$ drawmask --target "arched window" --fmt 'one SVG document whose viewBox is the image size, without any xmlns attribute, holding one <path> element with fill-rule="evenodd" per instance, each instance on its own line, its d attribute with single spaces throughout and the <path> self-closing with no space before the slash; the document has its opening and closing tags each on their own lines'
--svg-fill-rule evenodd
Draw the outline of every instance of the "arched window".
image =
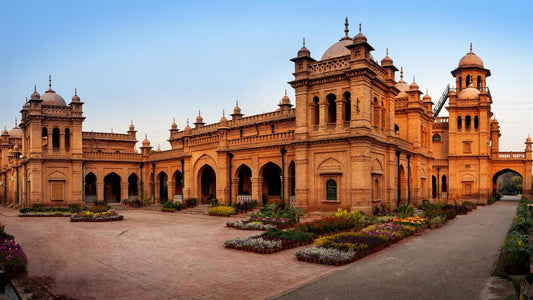
<svg viewBox="0 0 533 300">
<path fill-rule="evenodd" d="M 394 131 L 396 136 L 399 136 L 400 130 L 399 126 L 396 124 L 394 126 Z"/>
<path fill-rule="evenodd" d="M 442 192 L 447 192 L 447 180 L 446 175 L 443 175 L 442 178 Z"/>
<path fill-rule="evenodd" d="M 315 96 L 313 99 L 314 107 L 314 117 L 313 124 L 318 125 L 319 123 L 320 118 L 319 117 L 319 98 Z"/>
<path fill-rule="evenodd" d="M 470 117 L 469 115 L 465 117 L 465 129 L 469 130 L 471 127 L 471 115 Z"/>
<path fill-rule="evenodd" d="M 435 142 L 441 142 L 441 136 L 438 134 L 434 134 L 432 138 L 432 141 Z"/>
<path fill-rule="evenodd" d="M 59 151 L 60 143 L 60 131 L 58 128 L 54 128 L 52 134 L 52 143 L 53 151 Z"/>
<path fill-rule="evenodd" d="M 470 84 L 472 79 L 471 75 L 467 75 L 466 80 L 466 86 L 467 88 Z"/>
<path fill-rule="evenodd" d="M 46 127 L 43 127 L 42 131 L 42 135 L 41 135 L 43 139 L 47 139 L 48 137 L 48 131 Z"/>
<path fill-rule="evenodd" d="M 378 100 L 374 96 L 373 105 L 373 125 L 376 129 L 379 126 L 380 122 L 380 109 Z"/>
<path fill-rule="evenodd" d="M 457 129 L 460 130 L 462 129 L 462 120 L 461 116 L 458 116 L 457 119 Z"/>
<path fill-rule="evenodd" d="M 330 94 L 327 96 L 328 108 L 328 123 L 335 123 L 336 121 L 336 115 L 337 113 L 336 108 L 336 104 L 335 99 L 336 101 L 336 97 L 334 94 Z"/>
<path fill-rule="evenodd" d="M 271 133 L 274 134 L 275 132 L 275 125 L 273 124 L 271 124 Z"/>
<path fill-rule="evenodd" d="M 346 121 L 350 121 L 351 119 L 351 96 L 349 92 L 345 92 L 344 94 L 345 106 L 344 120 Z"/>
<path fill-rule="evenodd" d="M 460 91 L 462 88 L 462 78 L 460 75 L 459 80 L 459 86 L 458 87 Z"/>
<path fill-rule="evenodd" d="M 65 145 L 66 151 L 69 151 L 70 149 L 70 130 L 71 129 L 67 128 L 65 130 Z"/>
<path fill-rule="evenodd" d="M 474 118 L 474 128 L 477 130 L 479 126 L 479 118 L 480 117 L 476 116 Z"/>
<path fill-rule="evenodd" d="M 476 86 L 478 90 L 481 90 L 481 76 L 477 76 L 477 84 Z"/>
<path fill-rule="evenodd" d="M 331 179 L 326 182 L 326 199 L 329 200 L 337 200 L 337 184 L 335 180 L 334 180 Z"/>
</svg>

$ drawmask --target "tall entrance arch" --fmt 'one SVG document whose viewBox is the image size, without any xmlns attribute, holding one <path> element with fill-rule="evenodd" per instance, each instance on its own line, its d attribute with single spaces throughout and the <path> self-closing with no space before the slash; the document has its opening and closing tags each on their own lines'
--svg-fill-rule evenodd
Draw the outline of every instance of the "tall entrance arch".
<svg viewBox="0 0 533 300">
<path fill-rule="evenodd" d="M 518 172 L 511 169 L 508 168 L 501 170 L 494 174 L 492 178 L 492 194 L 493 196 L 497 195 L 500 191 L 504 194 L 514 195 L 518 194 L 522 194 L 523 190 L 523 176 Z M 510 180 L 515 182 L 512 182 L 513 188 L 511 189 L 504 189 L 503 191 L 504 186 L 499 186 L 498 179 L 504 176 L 508 176 L 505 181 Z M 519 177 L 520 180 L 513 180 L 513 177 Z"/>
<path fill-rule="evenodd" d="M 168 201 L 168 175 L 164 172 L 160 172 L 158 176 L 159 186 L 159 200 L 160 202 L 164 202 Z"/>
<path fill-rule="evenodd" d="M 281 198 L 281 174 L 282 176 L 281 168 L 276 164 L 269 162 L 262 168 L 261 174 L 263 179 L 262 182 L 262 194 L 267 196 L 271 200 L 279 201 Z"/>
<path fill-rule="evenodd" d="M 213 168 L 206 164 L 200 169 L 199 174 L 200 183 L 199 190 L 200 199 L 202 203 L 209 203 L 210 198 L 216 198 L 216 174 Z"/>
<path fill-rule="evenodd" d="M 251 180 L 252 172 L 250 168 L 246 165 L 242 164 L 239 168 L 237 173 L 238 179 L 238 194 L 241 195 L 250 195 L 251 193 Z"/>
<path fill-rule="evenodd" d="M 91 172 L 86 175 L 85 180 L 85 202 L 90 204 L 95 202 L 97 200 L 96 181 L 96 177 L 94 173 Z"/>
<path fill-rule="evenodd" d="M 113 172 L 104 177 L 104 201 L 109 202 L 120 202 L 121 196 L 121 191 L 120 186 L 121 180 L 120 176 Z"/>
<path fill-rule="evenodd" d="M 134 173 L 132 173 L 128 178 L 128 197 L 129 201 L 137 200 L 138 196 L 138 176 Z"/>
</svg>

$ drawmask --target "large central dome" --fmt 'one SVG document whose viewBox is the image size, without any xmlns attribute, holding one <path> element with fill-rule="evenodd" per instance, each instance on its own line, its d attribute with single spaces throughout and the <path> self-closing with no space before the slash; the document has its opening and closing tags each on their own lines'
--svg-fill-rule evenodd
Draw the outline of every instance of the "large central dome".
<svg viewBox="0 0 533 300">
<path fill-rule="evenodd" d="M 40 99 L 44 101 L 42 103 L 43 105 L 60 106 L 66 106 L 66 103 L 64 99 L 58 94 L 56 94 L 54 90 L 48 89 L 44 94 L 40 96 Z"/>
<path fill-rule="evenodd" d="M 324 60 L 343 56 L 350 55 L 350 51 L 346 46 L 351 44 L 354 42 L 350 39 L 343 39 L 334 44 L 326 50 L 321 59 L 322 60 Z"/>
</svg>

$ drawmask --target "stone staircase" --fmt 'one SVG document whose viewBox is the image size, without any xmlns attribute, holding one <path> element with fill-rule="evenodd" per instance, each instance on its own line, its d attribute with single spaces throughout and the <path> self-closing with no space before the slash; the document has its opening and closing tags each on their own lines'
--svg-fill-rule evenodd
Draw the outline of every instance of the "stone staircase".
<svg viewBox="0 0 533 300">
<path fill-rule="evenodd" d="M 210 206 L 209 204 L 200 204 L 196 206 L 195 207 L 183 209 L 184 210 L 180 211 L 186 214 L 203 215 L 207 215 L 207 212 Z"/>
</svg>

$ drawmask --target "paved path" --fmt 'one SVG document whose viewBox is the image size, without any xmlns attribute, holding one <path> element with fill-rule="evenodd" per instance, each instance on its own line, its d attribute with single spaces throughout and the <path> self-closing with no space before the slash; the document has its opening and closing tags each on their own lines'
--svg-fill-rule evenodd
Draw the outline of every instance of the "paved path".
<svg viewBox="0 0 533 300">
<path fill-rule="evenodd" d="M 425 299 L 478 299 L 486 297 L 486 287 L 503 240 L 512 222 L 513 217 L 516 213 L 517 201 L 500 201 L 493 205 L 479 208 L 465 216 L 459 216 L 439 229 L 432 231 L 425 231 L 422 235 L 405 240 L 376 254 L 351 264 L 346 269 L 306 285 L 283 295 L 276 299 Z"/>
<path fill-rule="evenodd" d="M 293 254 L 299 249 L 292 249 L 269 255 L 265 255 L 223 248 L 223 242 L 231 238 L 256 235 L 262 232 L 238 230 L 224 226 L 226 222 L 237 218 L 228 218 L 141 210 L 127 210 L 119 212 L 125 216 L 125 221 L 104 223 L 70 223 L 68 218 L 20 218 L 17 211 L 0 207 L 0 221 L 6 225 L 6 232 L 14 235 L 17 242 L 21 244 L 28 257 L 27 280 L 22 278 L 14 282 L 29 282 L 34 286 L 49 287 L 54 294 L 81 299 L 264 299 L 297 287 L 340 269 L 335 267 L 299 262 Z"/>
</svg>

